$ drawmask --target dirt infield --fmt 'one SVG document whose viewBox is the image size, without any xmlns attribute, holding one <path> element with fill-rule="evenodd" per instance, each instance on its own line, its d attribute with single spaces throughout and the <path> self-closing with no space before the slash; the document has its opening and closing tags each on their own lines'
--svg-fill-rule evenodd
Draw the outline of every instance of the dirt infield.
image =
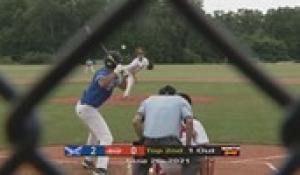
<svg viewBox="0 0 300 175">
<path fill-rule="evenodd" d="M 123 99 L 122 96 L 118 95 L 113 95 L 106 103 L 106 105 L 126 106 L 138 105 L 139 104 L 145 99 L 150 95 L 139 95 L 131 96 L 126 99 Z M 77 103 L 78 99 L 78 97 L 61 97 L 57 98 L 54 98 L 49 101 L 56 104 L 71 104 L 75 105 Z M 216 97 L 206 96 L 192 96 L 193 103 L 196 104 L 204 104 L 214 102 L 216 99 Z"/>
<path fill-rule="evenodd" d="M 216 158 L 214 175 L 265 175 L 274 173 L 280 166 L 280 164 L 285 157 L 284 149 L 278 146 L 262 145 L 241 145 L 241 157 L 228 157 Z M 42 150 L 47 158 L 51 159 L 52 161 L 64 170 L 67 174 L 76 175 L 88 175 L 91 173 L 88 171 L 83 169 L 80 164 L 82 158 L 68 158 L 64 156 L 63 146 L 51 146 L 47 147 L 43 147 Z M 131 172 L 130 160 L 123 158 L 112 158 L 110 162 L 109 169 L 110 175 L 127 175 Z M 30 166 L 26 165 L 21 167 L 17 174 L 27 175 L 31 175 L 38 174 Z M 0 167 L 3 162 L 8 157 L 9 153 L 6 151 L 0 151 Z"/>
</svg>

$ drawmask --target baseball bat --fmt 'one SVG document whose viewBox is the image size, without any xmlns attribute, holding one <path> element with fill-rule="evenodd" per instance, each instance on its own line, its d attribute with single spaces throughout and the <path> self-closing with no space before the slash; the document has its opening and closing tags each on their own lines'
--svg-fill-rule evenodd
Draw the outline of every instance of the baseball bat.
<svg viewBox="0 0 300 175">
<path fill-rule="evenodd" d="M 101 47 L 102 49 L 105 53 L 107 56 L 109 54 L 107 49 L 104 44 L 101 44 Z"/>
</svg>

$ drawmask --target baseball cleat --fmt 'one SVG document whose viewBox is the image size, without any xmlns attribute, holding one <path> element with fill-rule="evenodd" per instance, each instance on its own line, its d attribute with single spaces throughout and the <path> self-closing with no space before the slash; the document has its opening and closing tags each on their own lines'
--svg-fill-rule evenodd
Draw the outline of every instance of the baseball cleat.
<svg viewBox="0 0 300 175">
<path fill-rule="evenodd" d="M 103 168 L 95 168 L 93 171 L 92 175 L 108 175 L 107 170 Z"/>
<path fill-rule="evenodd" d="M 87 169 L 91 169 L 91 170 L 95 169 L 95 167 L 93 161 L 86 160 L 85 159 L 82 163 L 83 168 Z"/>
</svg>

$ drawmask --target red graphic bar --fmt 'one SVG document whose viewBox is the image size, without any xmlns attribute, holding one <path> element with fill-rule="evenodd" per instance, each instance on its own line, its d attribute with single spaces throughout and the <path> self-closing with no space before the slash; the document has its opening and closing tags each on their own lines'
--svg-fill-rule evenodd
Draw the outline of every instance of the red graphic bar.
<svg viewBox="0 0 300 175">
<path fill-rule="evenodd" d="M 145 156 L 146 152 L 146 150 L 144 146 L 140 146 L 122 145 L 106 145 L 108 146 L 104 146 L 104 149 L 105 155 L 110 156 L 124 156 L 128 157 L 137 156 Z"/>
</svg>

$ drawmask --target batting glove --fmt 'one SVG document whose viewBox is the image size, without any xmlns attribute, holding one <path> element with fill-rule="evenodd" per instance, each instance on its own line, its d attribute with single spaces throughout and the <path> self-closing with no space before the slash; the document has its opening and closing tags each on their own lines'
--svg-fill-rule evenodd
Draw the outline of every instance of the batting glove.
<svg viewBox="0 0 300 175">
<path fill-rule="evenodd" d="M 123 81 L 124 77 L 125 67 L 120 64 L 118 64 L 114 70 L 115 75 L 116 73 L 117 78 L 120 83 Z"/>
</svg>

